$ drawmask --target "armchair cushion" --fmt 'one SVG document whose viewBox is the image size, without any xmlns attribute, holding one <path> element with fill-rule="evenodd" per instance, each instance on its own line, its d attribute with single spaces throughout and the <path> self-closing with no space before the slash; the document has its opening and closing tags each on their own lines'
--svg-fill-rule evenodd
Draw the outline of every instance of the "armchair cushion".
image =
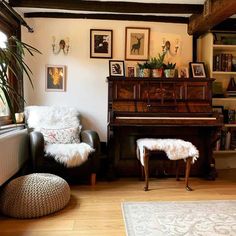
<svg viewBox="0 0 236 236">
<path fill-rule="evenodd" d="M 73 127 L 61 129 L 49 129 L 41 128 L 40 131 L 43 134 L 45 143 L 48 144 L 67 144 L 76 143 L 80 143 L 80 138 L 79 140 L 81 126 L 77 127 Z"/>
<path fill-rule="evenodd" d="M 46 155 L 54 156 L 52 157 L 58 162 L 63 164 L 67 167 L 73 167 L 78 166 L 87 161 L 88 157 L 91 152 L 95 151 L 91 146 L 85 143 L 77 143 L 79 144 L 73 143 L 75 144 L 49 144 L 45 145 L 45 151 Z"/>
</svg>

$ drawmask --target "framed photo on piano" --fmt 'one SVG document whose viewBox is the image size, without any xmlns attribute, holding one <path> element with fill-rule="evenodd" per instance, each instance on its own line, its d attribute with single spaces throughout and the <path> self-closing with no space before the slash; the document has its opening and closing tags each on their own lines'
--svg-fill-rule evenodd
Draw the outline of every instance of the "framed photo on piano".
<svg viewBox="0 0 236 236">
<path fill-rule="evenodd" d="M 109 60 L 109 76 L 125 77 L 125 74 L 124 61 L 118 60 Z"/>
<path fill-rule="evenodd" d="M 189 71 L 188 67 L 183 67 L 183 66 L 179 68 L 178 69 L 178 77 L 181 78 L 189 78 Z"/>
<path fill-rule="evenodd" d="M 190 62 L 190 71 L 193 78 L 206 78 L 205 64 L 202 62 Z"/>
</svg>

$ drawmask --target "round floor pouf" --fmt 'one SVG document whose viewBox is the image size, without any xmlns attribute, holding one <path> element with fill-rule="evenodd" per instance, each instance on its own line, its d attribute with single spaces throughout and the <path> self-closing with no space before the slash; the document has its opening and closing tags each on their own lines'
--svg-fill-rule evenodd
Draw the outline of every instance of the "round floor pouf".
<svg viewBox="0 0 236 236">
<path fill-rule="evenodd" d="M 9 182 L 2 190 L 0 196 L 0 209 L 2 213 L 8 216 L 19 218 L 33 218 L 43 216 L 58 211 L 66 206 L 70 199 L 70 188 L 68 184 L 65 180 L 58 176 L 52 174 L 40 173 L 35 173 L 16 178 Z"/>
</svg>

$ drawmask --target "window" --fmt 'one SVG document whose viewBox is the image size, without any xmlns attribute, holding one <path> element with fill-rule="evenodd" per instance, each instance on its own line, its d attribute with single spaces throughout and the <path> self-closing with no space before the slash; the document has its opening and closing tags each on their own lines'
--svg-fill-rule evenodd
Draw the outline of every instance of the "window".
<svg viewBox="0 0 236 236">
<path fill-rule="evenodd" d="M 3 92 L 1 88 L 1 85 L 0 87 L 0 117 L 7 116 L 9 116 L 9 109 Z M 7 42 L 7 35 L 0 30 L 0 48 L 4 48 L 5 46 L 6 40 Z"/>
</svg>

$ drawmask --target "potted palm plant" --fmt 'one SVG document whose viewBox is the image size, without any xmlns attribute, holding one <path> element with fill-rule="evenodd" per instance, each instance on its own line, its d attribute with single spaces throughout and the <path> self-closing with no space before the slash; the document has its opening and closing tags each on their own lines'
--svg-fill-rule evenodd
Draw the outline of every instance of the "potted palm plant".
<svg viewBox="0 0 236 236">
<path fill-rule="evenodd" d="M 14 114 L 17 109 L 13 106 L 15 105 L 19 107 L 19 105 L 24 99 L 20 93 L 12 86 L 11 79 L 18 80 L 23 80 L 23 74 L 25 73 L 31 84 L 33 89 L 33 84 L 31 79 L 32 71 L 26 63 L 24 59 L 26 52 L 33 56 L 35 52 L 40 53 L 37 49 L 21 41 L 14 36 L 11 36 L 6 42 L 4 47 L 0 47 L 0 87 L 5 97 L 8 106 L 10 110 L 13 121 L 15 120 Z M 3 98 L 0 94 L 0 99 L 4 102 Z"/>
<path fill-rule="evenodd" d="M 173 63 L 168 62 L 164 67 L 164 73 L 166 78 L 171 78 L 175 77 L 176 70 L 175 69 L 176 63 L 173 64 Z"/>
<path fill-rule="evenodd" d="M 159 52 L 158 57 L 154 57 L 150 59 L 150 63 L 152 71 L 152 77 L 161 77 L 163 76 L 163 72 L 164 64 L 165 53 L 161 54 Z"/>
<path fill-rule="evenodd" d="M 142 64 L 138 63 L 137 62 L 138 68 L 138 76 L 141 77 L 150 77 L 151 67 L 150 63 L 148 62 L 146 62 Z"/>
</svg>

